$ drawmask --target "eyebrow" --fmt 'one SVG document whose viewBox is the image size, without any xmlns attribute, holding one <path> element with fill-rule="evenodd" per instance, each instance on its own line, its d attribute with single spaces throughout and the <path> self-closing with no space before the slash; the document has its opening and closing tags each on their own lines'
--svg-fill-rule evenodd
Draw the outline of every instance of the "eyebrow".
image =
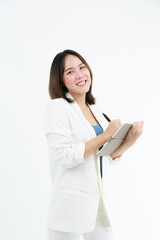
<svg viewBox="0 0 160 240">
<path fill-rule="evenodd" d="M 71 69 L 73 69 L 73 67 L 71 67 L 69 68 L 63 71 L 65 72 Z M 85 65 L 83 62 L 78 65 L 79 66 L 84 64 Z"/>
</svg>

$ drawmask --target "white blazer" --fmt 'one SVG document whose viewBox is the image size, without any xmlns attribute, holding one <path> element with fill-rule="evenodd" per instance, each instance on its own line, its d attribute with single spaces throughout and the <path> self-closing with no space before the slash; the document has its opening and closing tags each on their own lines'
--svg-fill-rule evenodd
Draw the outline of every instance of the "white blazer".
<svg viewBox="0 0 160 240">
<path fill-rule="evenodd" d="M 84 116 L 79 106 L 76 101 L 73 103 L 69 103 L 61 97 L 57 99 L 51 100 L 46 107 L 44 117 L 44 132 L 47 139 L 50 163 L 51 183 L 52 181 L 51 199 L 47 223 L 48 228 L 58 231 L 83 233 L 92 231 L 94 228 L 96 220 L 100 197 L 102 197 L 104 206 L 106 226 L 110 226 L 111 224 L 107 213 L 102 183 L 105 182 L 105 175 L 107 175 L 107 164 L 115 162 L 120 159 L 113 160 L 110 156 L 103 157 L 103 182 L 101 182 L 99 157 L 94 153 L 84 160 L 85 143 L 95 137 L 97 136 L 92 126 Z M 107 127 L 108 123 L 96 105 L 89 105 L 89 106 L 93 114 L 103 129 L 104 131 Z M 74 99 L 70 93 L 66 93 L 67 97 Z"/>
</svg>

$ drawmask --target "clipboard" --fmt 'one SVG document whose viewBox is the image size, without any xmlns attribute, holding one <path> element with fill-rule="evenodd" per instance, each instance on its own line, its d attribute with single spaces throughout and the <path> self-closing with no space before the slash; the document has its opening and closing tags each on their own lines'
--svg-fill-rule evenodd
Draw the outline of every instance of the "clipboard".
<svg viewBox="0 0 160 240">
<path fill-rule="evenodd" d="M 126 137 L 128 132 L 130 129 L 132 125 L 133 124 L 128 123 L 124 123 L 126 124 L 123 124 L 113 136 L 108 139 L 108 140 L 103 146 L 97 153 L 98 156 L 105 156 L 109 155 L 115 151 L 124 141 Z"/>
</svg>

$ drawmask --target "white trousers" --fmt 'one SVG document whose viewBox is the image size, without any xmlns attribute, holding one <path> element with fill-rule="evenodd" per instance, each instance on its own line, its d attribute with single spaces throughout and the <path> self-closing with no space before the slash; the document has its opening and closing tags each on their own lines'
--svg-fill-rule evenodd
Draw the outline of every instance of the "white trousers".
<svg viewBox="0 0 160 240">
<path fill-rule="evenodd" d="M 104 214 L 103 207 L 100 199 L 100 202 L 97 217 L 95 227 L 93 231 L 92 232 L 84 233 L 76 233 L 62 232 L 49 229 L 48 230 L 48 236 L 47 240 L 82 240 L 80 239 L 89 240 L 115 240 L 115 237 L 113 231 L 113 227 L 107 227 L 104 223 L 103 218 L 104 220 Z"/>
</svg>

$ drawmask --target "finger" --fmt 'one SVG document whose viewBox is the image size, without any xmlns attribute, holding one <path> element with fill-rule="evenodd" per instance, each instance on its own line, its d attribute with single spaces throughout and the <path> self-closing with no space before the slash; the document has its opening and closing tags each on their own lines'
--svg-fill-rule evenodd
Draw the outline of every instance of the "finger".
<svg viewBox="0 0 160 240">
<path fill-rule="evenodd" d="M 117 123 L 118 122 L 122 121 L 120 119 L 116 119 Z"/>
<path fill-rule="evenodd" d="M 133 122 L 132 127 L 132 129 L 134 129 L 136 125 L 136 122 Z"/>
<path fill-rule="evenodd" d="M 142 129 L 143 129 L 144 121 L 140 121 L 138 125 L 139 128 Z"/>
<path fill-rule="evenodd" d="M 137 121 L 134 123 L 142 125 L 144 124 L 144 121 Z"/>
<path fill-rule="evenodd" d="M 119 119 L 117 119 L 120 124 L 122 125 L 121 120 Z"/>
<path fill-rule="evenodd" d="M 143 126 L 141 122 L 138 122 L 136 128 L 138 134 L 141 134 L 143 131 Z"/>
<path fill-rule="evenodd" d="M 123 125 L 122 124 L 120 119 L 116 119 L 115 122 L 119 127 Z"/>
</svg>

